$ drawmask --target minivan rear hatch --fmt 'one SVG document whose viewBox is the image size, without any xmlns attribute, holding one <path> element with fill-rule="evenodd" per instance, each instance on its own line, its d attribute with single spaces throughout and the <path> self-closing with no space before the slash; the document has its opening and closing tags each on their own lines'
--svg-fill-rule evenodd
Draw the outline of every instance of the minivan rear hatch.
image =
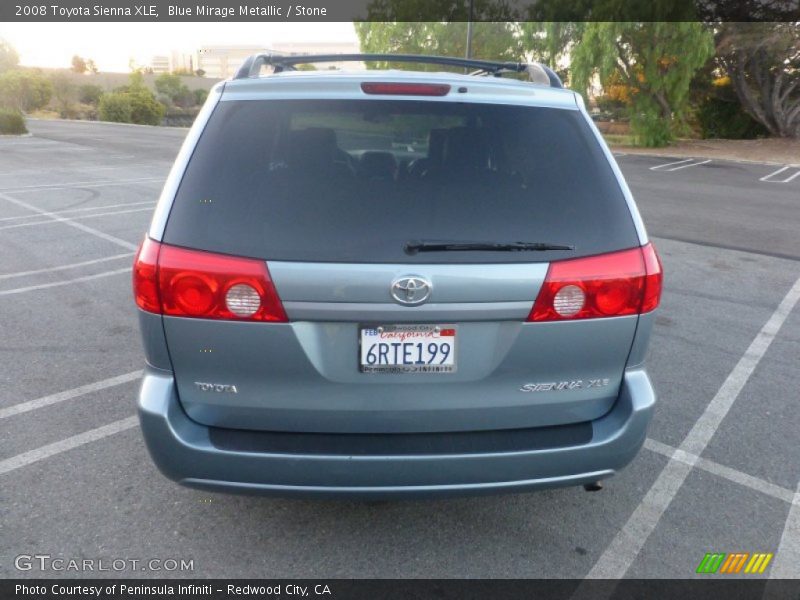
<svg viewBox="0 0 800 600">
<path fill-rule="evenodd" d="M 309 99 L 308 89 L 296 98 L 224 94 L 203 132 L 184 173 L 161 242 L 193 253 L 198 270 L 211 255 L 262 262 L 286 317 L 285 322 L 256 321 L 231 315 L 164 316 L 164 328 L 182 405 L 190 417 L 203 424 L 244 429 L 317 432 L 426 432 L 521 428 L 575 423 L 601 417 L 615 401 L 637 324 L 638 314 L 545 322 L 527 321 L 552 262 L 610 254 L 640 246 L 628 205 L 606 155 L 583 114 L 573 105 L 569 108 L 471 100 L 455 87 L 437 97 L 371 95 L 356 91 L 351 98 Z"/>
</svg>

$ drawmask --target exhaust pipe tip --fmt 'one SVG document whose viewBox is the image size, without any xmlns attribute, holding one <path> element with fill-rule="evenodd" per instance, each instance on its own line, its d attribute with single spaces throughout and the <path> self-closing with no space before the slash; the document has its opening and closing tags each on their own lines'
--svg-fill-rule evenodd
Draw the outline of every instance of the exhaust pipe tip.
<svg viewBox="0 0 800 600">
<path fill-rule="evenodd" d="M 588 492 L 595 492 L 603 490 L 603 485 L 601 481 L 597 481 L 589 483 L 583 485 L 584 490 Z"/>
</svg>

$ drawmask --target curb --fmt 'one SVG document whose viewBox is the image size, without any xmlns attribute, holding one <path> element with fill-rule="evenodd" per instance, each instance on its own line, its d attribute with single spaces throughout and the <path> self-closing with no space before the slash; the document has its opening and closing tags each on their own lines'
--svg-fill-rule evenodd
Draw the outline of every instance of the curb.
<svg viewBox="0 0 800 600">
<path fill-rule="evenodd" d="M 32 117 L 26 117 L 26 120 L 42 122 L 59 122 L 74 123 L 93 124 L 130 127 L 138 128 L 161 129 L 172 129 L 188 131 L 189 127 L 165 126 L 127 123 L 111 122 L 96 120 L 97 121 L 77 119 L 44 119 Z"/>
<path fill-rule="evenodd" d="M 609 145 L 609 149 L 614 153 L 619 152 L 626 155 L 647 156 L 658 158 L 676 159 L 689 158 L 700 158 L 738 163 L 783 166 L 800 167 L 800 163 L 792 163 L 769 161 L 760 161 L 745 159 L 730 158 L 715 156 L 703 153 L 698 153 L 690 155 L 684 154 L 664 154 L 649 152 L 644 152 L 626 147 L 613 146 Z"/>
</svg>

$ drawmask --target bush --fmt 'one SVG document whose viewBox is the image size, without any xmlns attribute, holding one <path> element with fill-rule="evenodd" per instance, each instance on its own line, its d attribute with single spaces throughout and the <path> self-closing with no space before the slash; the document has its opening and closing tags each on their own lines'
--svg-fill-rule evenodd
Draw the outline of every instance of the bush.
<svg viewBox="0 0 800 600">
<path fill-rule="evenodd" d="M 173 101 L 171 97 L 167 95 L 159 92 L 156 96 L 157 101 L 163 105 L 168 113 L 169 111 L 174 105 Z"/>
<path fill-rule="evenodd" d="M 51 85 L 53 90 L 51 107 L 57 110 L 61 118 L 72 119 L 76 118 L 78 114 L 78 110 L 75 104 L 77 93 L 76 87 L 64 73 L 55 73 L 50 77 Z"/>
<path fill-rule="evenodd" d="M 667 146 L 673 138 L 673 127 L 678 126 L 670 119 L 665 117 L 661 114 L 658 106 L 653 100 L 642 95 L 637 95 L 630 109 L 630 126 L 635 145 L 647 147 L 660 147 Z"/>
<path fill-rule="evenodd" d="M 103 94 L 103 88 L 97 85 L 89 84 L 81 85 L 78 92 L 79 101 L 84 104 L 89 104 L 95 106 L 97 106 Z"/>
<path fill-rule="evenodd" d="M 738 102 L 711 96 L 702 101 L 695 114 L 700 129 L 701 137 L 705 139 L 712 138 L 737 139 L 751 139 L 761 136 L 766 136 L 768 132 L 765 127 L 756 121 L 746 113 Z"/>
<path fill-rule="evenodd" d="M 133 88 L 128 92 L 104 94 L 100 99 L 99 108 L 100 119 L 106 121 L 153 125 L 159 125 L 163 118 L 165 110 L 164 106 L 158 102 L 149 90 L 142 88 Z"/>
<path fill-rule="evenodd" d="M 130 99 L 131 107 L 131 122 L 139 124 L 158 125 L 161 123 L 165 112 L 165 107 L 160 103 L 156 99 L 152 92 L 145 88 L 135 88 L 128 94 Z"/>
<path fill-rule="evenodd" d="M 187 87 L 184 87 L 180 94 L 172 98 L 175 105 L 184 108 L 188 108 L 192 107 L 196 105 L 195 96 Z"/>
<path fill-rule="evenodd" d="M 18 135 L 27 133 L 27 130 L 23 116 L 21 112 L 14 110 L 0 108 L 0 134 L 9 135 L 7 134 Z"/>
<path fill-rule="evenodd" d="M 183 82 L 179 76 L 175 74 L 163 73 L 156 78 L 154 84 L 157 92 L 162 95 L 168 96 L 172 101 L 176 105 L 184 107 L 192 104 L 193 98 L 188 88 Z"/>
<path fill-rule="evenodd" d="M 100 120 L 125 123 L 131 123 L 132 108 L 128 93 L 113 93 L 105 94 L 101 96 L 98 107 Z"/>
<path fill-rule="evenodd" d="M 0 74 L 0 106 L 26 112 L 41 109 L 49 103 L 53 93 L 53 88 L 51 82 L 39 73 L 34 71 L 11 70 Z"/>
<path fill-rule="evenodd" d="M 187 127 L 191 126 L 199 112 L 199 108 L 196 107 L 184 109 L 178 107 L 174 107 L 167 110 L 163 120 L 162 124 L 166 126 L 181 127 Z"/>
<path fill-rule="evenodd" d="M 209 94 L 208 90 L 202 89 L 194 89 L 193 92 L 195 105 L 199 106 L 203 104 L 206 100 Z"/>
</svg>

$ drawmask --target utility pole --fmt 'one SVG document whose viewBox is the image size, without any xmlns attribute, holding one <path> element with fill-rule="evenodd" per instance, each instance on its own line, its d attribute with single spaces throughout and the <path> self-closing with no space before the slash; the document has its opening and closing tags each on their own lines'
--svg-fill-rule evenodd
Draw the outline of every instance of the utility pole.
<svg viewBox="0 0 800 600">
<path fill-rule="evenodd" d="M 473 22 L 474 0 L 469 0 L 469 9 L 467 27 L 466 54 L 466 58 L 469 59 L 472 57 L 472 44 Z"/>
</svg>

